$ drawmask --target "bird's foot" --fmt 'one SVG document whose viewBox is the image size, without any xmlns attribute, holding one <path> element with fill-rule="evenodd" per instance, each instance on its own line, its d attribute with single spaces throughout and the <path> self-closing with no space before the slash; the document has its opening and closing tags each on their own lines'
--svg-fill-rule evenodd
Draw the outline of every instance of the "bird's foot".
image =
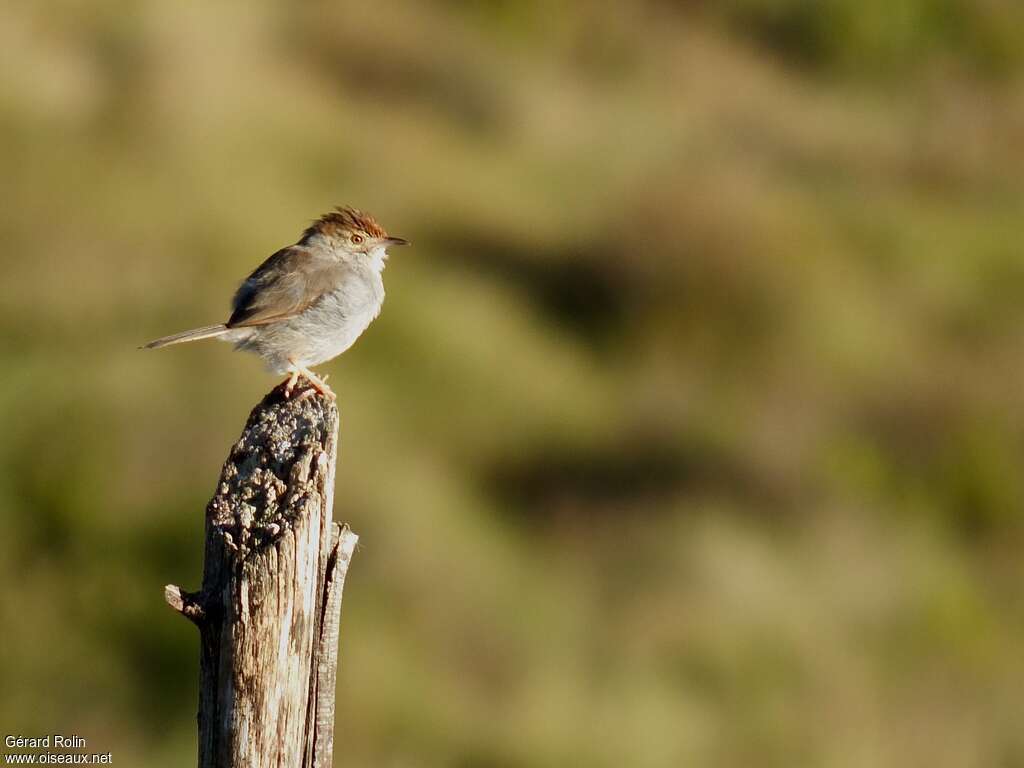
<svg viewBox="0 0 1024 768">
<path fill-rule="evenodd" d="M 312 395 L 314 391 L 319 393 L 332 401 L 336 400 L 336 394 L 326 385 L 327 375 L 321 378 L 305 367 L 290 361 L 290 376 L 284 386 L 284 395 L 286 399 L 290 399 L 299 378 L 303 378 L 311 385 L 312 389 L 304 389 L 299 395 L 298 399 L 301 400 Z"/>
<path fill-rule="evenodd" d="M 284 394 L 285 399 L 290 399 L 292 392 L 299 377 L 300 373 L 297 368 L 293 368 L 290 376 L 285 383 Z"/>
<path fill-rule="evenodd" d="M 336 395 L 326 383 L 328 376 L 321 378 L 305 367 L 299 366 L 298 370 L 302 377 L 306 379 L 315 390 L 332 401 L 336 400 Z"/>
</svg>

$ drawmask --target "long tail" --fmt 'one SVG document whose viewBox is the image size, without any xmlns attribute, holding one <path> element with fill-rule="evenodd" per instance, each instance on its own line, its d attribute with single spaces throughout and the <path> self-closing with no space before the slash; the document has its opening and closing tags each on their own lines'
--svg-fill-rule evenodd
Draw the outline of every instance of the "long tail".
<svg viewBox="0 0 1024 768">
<path fill-rule="evenodd" d="M 176 344 L 220 336 L 230 330 L 223 324 L 218 324 L 194 329 L 182 332 L 157 339 L 146 344 L 141 348 L 146 349 L 155 349 Z"/>
</svg>

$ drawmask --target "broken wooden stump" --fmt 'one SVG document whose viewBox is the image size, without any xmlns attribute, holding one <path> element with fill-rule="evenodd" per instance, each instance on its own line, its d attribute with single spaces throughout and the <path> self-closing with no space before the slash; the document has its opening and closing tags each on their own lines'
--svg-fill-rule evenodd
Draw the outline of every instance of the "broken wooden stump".
<svg viewBox="0 0 1024 768">
<path fill-rule="evenodd" d="M 167 603 L 198 626 L 200 634 L 199 768 L 267 768 L 281 766 L 327 768 L 332 765 L 335 690 L 339 620 L 343 583 L 358 537 L 332 520 L 339 415 L 333 401 L 307 390 L 286 399 L 280 386 L 256 406 L 222 470 L 218 487 L 206 510 L 204 574 L 201 591 L 190 594 L 171 584 L 164 589 Z"/>
</svg>

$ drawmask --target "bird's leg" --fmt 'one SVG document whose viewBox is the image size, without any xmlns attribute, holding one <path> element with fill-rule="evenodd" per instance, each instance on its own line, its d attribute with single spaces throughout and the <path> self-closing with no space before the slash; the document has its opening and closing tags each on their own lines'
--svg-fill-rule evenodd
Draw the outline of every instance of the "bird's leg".
<svg viewBox="0 0 1024 768">
<path fill-rule="evenodd" d="M 300 369 L 291 361 L 289 361 L 290 365 L 291 374 L 285 386 L 284 393 L 286 399 L 290 398 L 292 392 L 300 374 Z"/>
<path fill-rule="evenodd" d="M 305 378 L 310 384 L 315 391 L 332 400 L 337 399 L 335 394 L 327 385 L 325 380 L 329 377 L 325 375 L 322 379 L 307 368 L 299 364 L 293 360 L 289 359 L 288 371 L 290 372 L 290 376 L 285 385 L 284 394 L 286 398 L 290 398 L 299 377 Z M 309 393 L 308 389 L 298 397 L 303 400 Z"/>
<path fill-rule="evenodd" d="M 331 400 L 336 400 L 336 394 L 327 386 L 326 381 L 327 375 L 322 379 L 307 368 L 303 366 L 295 365 L 298 371 L 313 387 L 317 391 Z"/>
</svg>

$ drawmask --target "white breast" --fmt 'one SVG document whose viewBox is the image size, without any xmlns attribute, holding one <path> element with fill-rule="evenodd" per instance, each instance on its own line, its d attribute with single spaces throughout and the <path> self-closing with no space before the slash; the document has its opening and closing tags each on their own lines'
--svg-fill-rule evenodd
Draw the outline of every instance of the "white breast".
<svg viewBox="0 0 1024 768">
<path fill-rule="evenodd" d="M 385 295 L 381 271 L 384 263 L 381 259 L 381 268 L 364 270 L 355 273 L 341 286 L 304 313 L 302 319 L 303 330 L 308 340 L 300 362 L 306 366 L 313 366 L 336 357 L 352 346 L 359 337 L 379 314 Z"/>
</svg>

